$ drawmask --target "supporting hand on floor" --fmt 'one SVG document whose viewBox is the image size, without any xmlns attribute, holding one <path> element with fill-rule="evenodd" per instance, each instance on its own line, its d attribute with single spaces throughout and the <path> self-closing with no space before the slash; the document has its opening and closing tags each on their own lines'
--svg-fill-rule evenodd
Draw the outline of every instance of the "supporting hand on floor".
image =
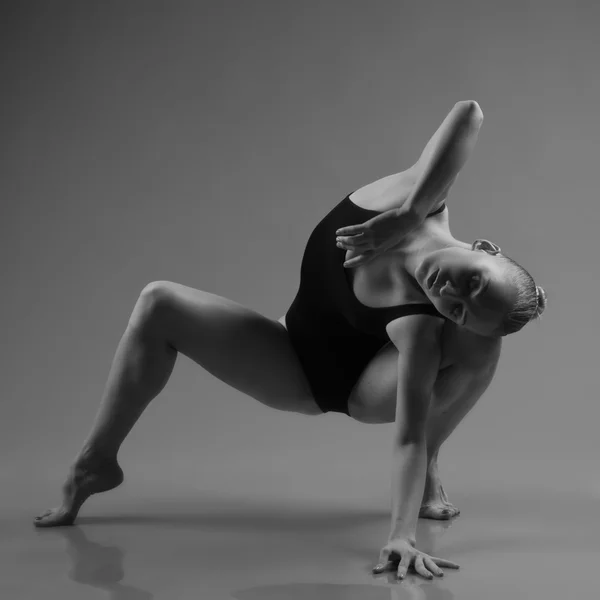
<svg viewBox="0 0 600 600">
<path fill-rule="evenodd" d="M 459 569 L 459 565 L 453 562 L 444 559 L 433 557 L 417 549 L 411 541 L 407 539 L 393 539 L 383 548 L 380 555 L 379 564 L 373 569 L 373 573 L 380 573 L 390 570 L 397 570 L 397 575 L 400 580 L 404 579 L 409 568 L 412 566 L 418 574 L 428 579 L 433 579 L 433 574 L 439 577 L 443 577 L 443 572 L 439 567 Z"/>
</svg>

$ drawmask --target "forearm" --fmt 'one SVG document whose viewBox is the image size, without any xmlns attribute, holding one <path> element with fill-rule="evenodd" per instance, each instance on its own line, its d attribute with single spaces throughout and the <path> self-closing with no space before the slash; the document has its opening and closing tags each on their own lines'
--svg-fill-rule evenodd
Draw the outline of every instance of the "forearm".
<svg viewBox="0 0 600 600">
<path fill-rule="evenodd" d="M 412 190 L 405 204 L 407 210 L 419 215 L 423 219 L 433 209 L 438 198 L 448 187 L 458 174 L 466 162 L 474 147 L 483 118 L 481 110 L 476 102 L 464 101 L 456 104 L 428 143 L 414 168 L 416 180 Z"/>
<path fill-rule="evenodd" d="M 424 437 L 420 440 L 404 444 L 394 443 L 392 474 L 392 511 L 391 530 L 389 539 L 400 538 L 410 539 L 416 544 L 416 531 L 419 513 L 425 486 L 427 467 L 427 449 Z"/>
</svg>

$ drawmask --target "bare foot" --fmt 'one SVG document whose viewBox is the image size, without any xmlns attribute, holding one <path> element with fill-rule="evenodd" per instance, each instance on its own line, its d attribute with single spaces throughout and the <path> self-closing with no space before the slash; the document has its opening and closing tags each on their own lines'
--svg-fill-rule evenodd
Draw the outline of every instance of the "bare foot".
<svg viewBox="0 0 600 600">
<path fill-rule="evenodd" d="M 82 505 L 91 495 L 113 489 L 119 486 L 124 480 L 123 472 L 115 458 L 92 461 L 91 460 L 76 462 L 62 488 L 63 496 L 63 502 L 61 506 L 46 511 L 34 519 L 35 527 L 48 527 L 72 525 Z"/>
<path fill-rule="evenodd" d="M 438 474 L 437 465 L 437 461 L 433 460 L 430 464 L 428 468 L 426 483 L 422 503 L 420 510 L 419 517 L 440 520 L 447 520 L 460 514 L 460 510 L 450 503 L 444 490 Z"/>
</svg>

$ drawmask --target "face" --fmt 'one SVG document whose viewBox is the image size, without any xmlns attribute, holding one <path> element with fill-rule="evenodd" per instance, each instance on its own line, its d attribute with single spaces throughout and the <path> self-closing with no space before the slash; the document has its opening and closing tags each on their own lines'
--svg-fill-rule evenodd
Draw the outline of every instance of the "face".
<svg viewBox="0 0 600 600">
<path fill-rule="evenodd" d="M 453 247 L 438 250 L 430 254 L 416 270 L 416 278 L 420 286 L 439 312 L 457 324 L 481 335 L 490 335 L 500 324 L 504 316 L 511 308 L 518 292 L 504 275 L 505 271 L 501 261 L 484 251 Z"/>
</svg>

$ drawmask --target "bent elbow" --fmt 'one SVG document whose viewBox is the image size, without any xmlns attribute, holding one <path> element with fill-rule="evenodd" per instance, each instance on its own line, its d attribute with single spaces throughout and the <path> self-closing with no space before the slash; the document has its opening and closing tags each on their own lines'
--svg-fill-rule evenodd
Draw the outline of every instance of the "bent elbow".
<svg viewBox="0 0 600 600">
<path fill-rule="evenodd" d="M 477 101 L 473 100 L 464 100 L 456 103 L 456 108 L 472 123 L 479 126 L 482 124 L 484 116 L 482 111 Z"/>
</svg>

